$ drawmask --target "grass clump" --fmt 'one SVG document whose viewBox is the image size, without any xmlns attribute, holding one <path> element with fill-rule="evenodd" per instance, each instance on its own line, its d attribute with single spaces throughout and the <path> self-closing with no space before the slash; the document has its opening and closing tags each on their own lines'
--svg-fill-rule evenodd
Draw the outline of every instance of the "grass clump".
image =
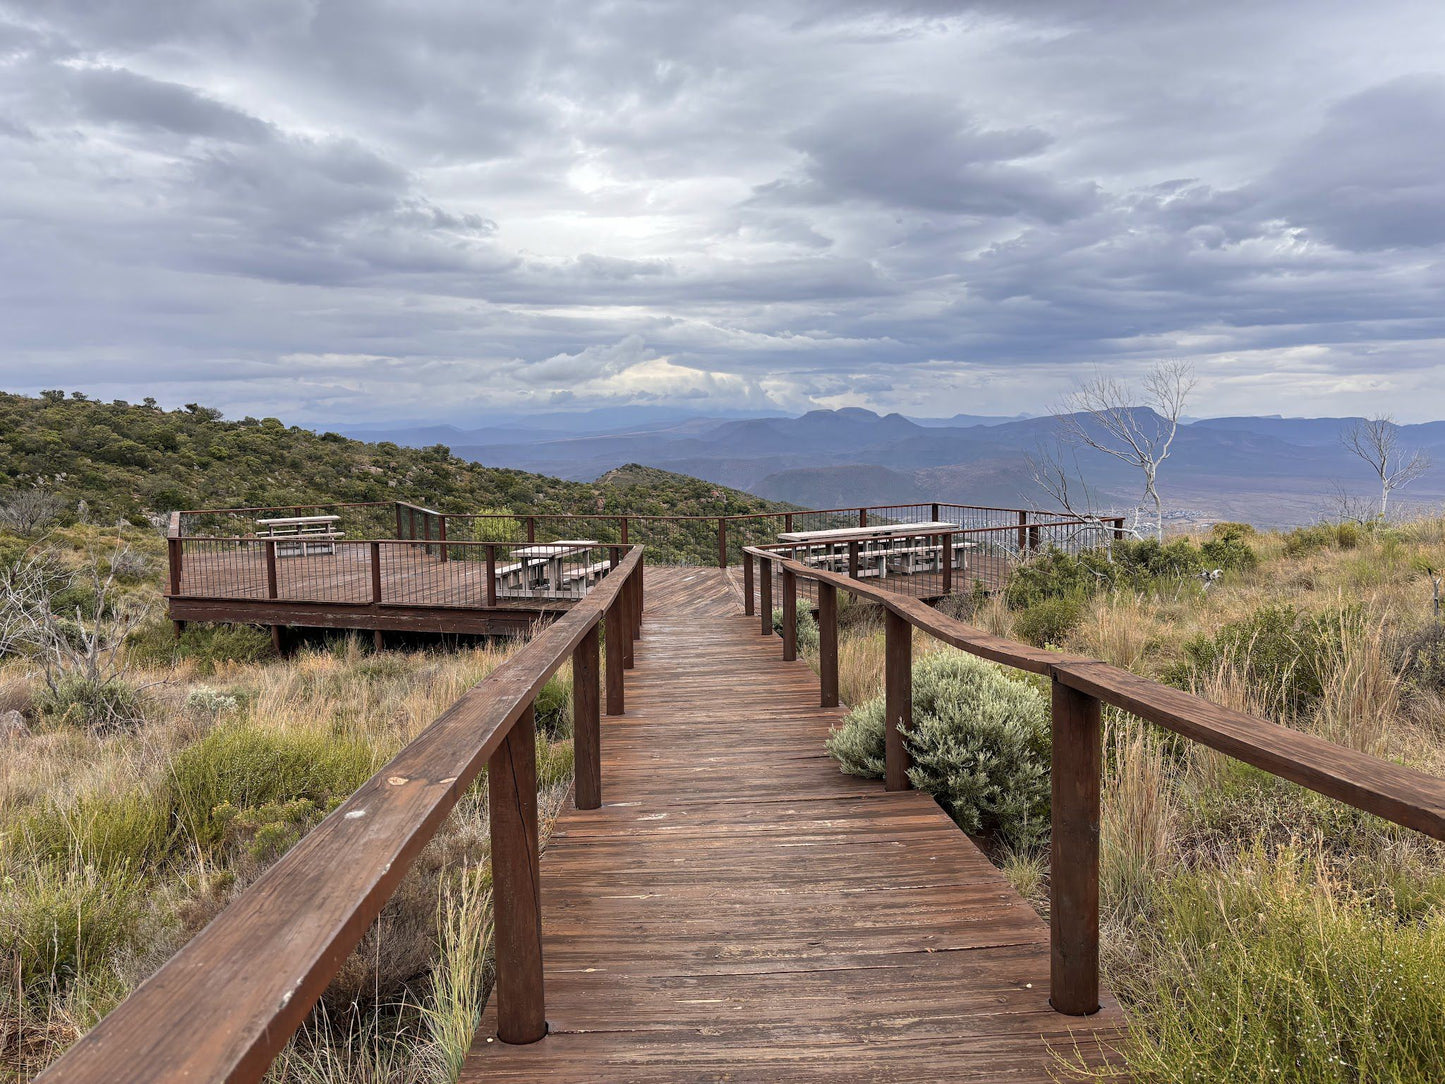
<svg viewBox="0 0 1445 1084">
<path fill-rule="evenodd" d="M 913 670 L 913 729 L 905 738 L 914 763 L 909 774 L 913 786 L 932 794 L 964 831 L 992 835 L 1020 850 L 1041 840 L 1048 826 L 1050 742 L 1048 705 L 1030 684 L 1010 679 L 1000 667 L 959 651 L 939 651 L 920 658 Z M 848 774 L 881 779 L 884 772 L 884 697 L 877 697 L 856 708 L 829 737 L 826 748 Z"/>
<path fill-rule="evenodd" d="M 1314 863 L 1296 855 L 1255 853 L 1226 873 L 1204 872 L 1179 875 L 1158 896 L 1158 912 L 1149 943 L 1151 966 L 1139 972 L 1140 989 L 1128 991 L 1136 1006 L 1127 1050 L 1129 1079 L 1147 1084 L 1251 1084 L 1265 1079 L 1306 1084 L 1358 1084 L 1367 1080 L 1419 1084 L 1436 1081 L 1445 1062 L 1445 915 L 1438 911 L 1416 922 L 1398 923 L 1393 910 L 1378 907 L 1336 883 Z"/>
<path fill-rule="evenodd" d="M 138 725 L 144 721 L 144 698 L 133 682 L 119 676 L 101 680 L 79 673 L 65 673 L 56 677 L 37 698 L 37 707 L 55 723 L 98 731 L 121 729 Z"/>
<path fill-rule="evenodd" d="M 184 661 L 191 661 L 197 674 L 208 675 L 227 664 L 251 664 L 271 659 L 276 655 L 269 633 L 255 626 L 194 624 L 187 627 L 177 639 L 169 623 L 151 623 L 133 633 L 127 643 L 127 656 L 134 665 L 149 667 L 171 666 Z"/>
</svg>

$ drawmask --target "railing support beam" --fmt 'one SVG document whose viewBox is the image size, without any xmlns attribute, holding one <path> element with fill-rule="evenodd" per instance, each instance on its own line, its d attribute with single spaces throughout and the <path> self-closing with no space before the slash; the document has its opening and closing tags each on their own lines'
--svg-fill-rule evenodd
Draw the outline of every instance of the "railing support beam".
<svg viewBox="0 0 1445 1084">
<path fill-rule="evenodd" d="M 885 609 L 885 787 L 891 791 L 911 789 L 907 773 L 912 763 L 905 739 L 906 733 L 912 729 L 912 700 L 911 677 L 912 627 L 907 620 L 890 609 Z"/>
<path fill-rule="evenodd" d="M 781 579 L 782 605 L 782 657 L 784 661 L 795 661 L 797 656 L 797 600 L 796 577 L 794 573 L 785 567 L 782 572 Z"/>
<path fill-rule="evenodd" d="M 1052 687 L 1052 831 L 1051 854 L 1051 1004 L 1056 1011 L 1070 1015 L 1087 1015 L 1099 1009 L 1099 851 L 1102 738 L 1100 701 L 1066 686 L 1055 677 Z"/>
<path fill-rule="evenodd" d="M 837 707 L 839 702 L 838 675 L 837 591 L 833 584 L 820 581 L 817 584 L 818 600 L 820 698 L 822 707 Z"/>
<path fill-rule="evenodd" d="M 625 714 L 624 676 L 624 656 L 623 641 L 627 639 L 625 628 L 625 612 L 622 601 L 624 592 L 620 591 L 605 611 L 606 665 L 606 715 L 619 716 Z"/>
<path fill-rule="evenodd" d="M 772 598 L 772 560 L 765 558 L 759 558 L 759 581 L 760 595 L 759 614 L 761 635 L 766 636 L 771 635 L 773 631 Z"/>
<path fill-rule="evenodd" d="M 595 809 L 601 805 L 600 732 L 600 654 L 598 625 L 594 624 L 579 643 L 573 654 L 573 698 L 575 765 L 574 803 L 578 809 Z"/>
<path fill-rule="evenodd" d="M 755 616 L 754 583 L 754 559 L 750 553 L 744 552 L 743 557 L 743 578 L 744 610 L 745 616 Z"/>
<path fill-rule="evenodd" d="M 511 1045 L 538 1042 L 546 1033 L 541 934 L 534 708 L 528 705 L 488 763 L 488 802 L 491 837 L 491 864 L 493 873 L 498 1039 Z"/>
</svg>

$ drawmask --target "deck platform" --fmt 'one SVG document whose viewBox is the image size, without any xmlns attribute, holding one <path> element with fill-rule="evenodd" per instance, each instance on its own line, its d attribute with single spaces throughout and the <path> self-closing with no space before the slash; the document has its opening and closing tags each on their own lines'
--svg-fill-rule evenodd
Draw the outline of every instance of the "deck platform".
<svg viewBox="0 0 1445 1084">
<path fill-rule="evenodd" d="M 462 1072 L 462 1081 L 934 1081 L 1049 1082 L 1057 1073 L 1056 1049 L 1093 1057 L 1122 1027 L 1111 999 L 1091 1018 L 1064 1017 L 1050 1010 L 1048 927 L 929 796 L 843 775 L 822 748 L 842 711 L 818 708 L 818 683 L 805 662 L 781 662 L 779 642 L 742 615 L 739 582 L 723 570 L 650 568 L 643 632 L 627 682 L 627 715 L 603 721 L 603 806 L 560 816 L 542 859 L 543 940 L 549 1036 L 527 1047 L 497 1043 L 490 1008 Z"/>
</svg>

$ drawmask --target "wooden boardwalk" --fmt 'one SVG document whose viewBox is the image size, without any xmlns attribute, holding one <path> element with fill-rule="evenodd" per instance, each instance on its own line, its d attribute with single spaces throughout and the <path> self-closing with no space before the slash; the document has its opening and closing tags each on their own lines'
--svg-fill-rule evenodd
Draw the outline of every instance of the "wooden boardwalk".
<svg viewBox="0 0 1445 1084">
<path fill-rule="evenodd" d="M 759 636 L 756 620 L 741 617 L 738 584 L 722 570 L 649 569 L 644 629 L 627 682 L 627 714 L 603 722 L 603 808 L 562 814 L 543 856 L 541 880 L 548 1036 L 530 1047 L 496 1043 L 490 1009 L 462 1073 L 464 1081 L 1051 1081 L 1058 1069 L 1049 1044 L 1092 1051 L 1120 1025 L 1113 1002 L 1092 1018 L 1065 1018 L 1048 1008 L 1049 947 L 1047 927 L 928 796 L 842 775 L 823 750 L 823 739 L 842 713 L 818 708 L 818 685 L 807 664 L 781 662 L 778 639 Z"/>
</svg>

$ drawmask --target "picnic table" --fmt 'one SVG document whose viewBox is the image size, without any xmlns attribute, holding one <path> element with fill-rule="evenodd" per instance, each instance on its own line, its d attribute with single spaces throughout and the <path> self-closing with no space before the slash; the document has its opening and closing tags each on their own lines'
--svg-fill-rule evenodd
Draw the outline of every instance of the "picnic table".
<svg viewBox="0 0 1445 1084">
<path fill-rule="evenodd" d="M 504 594 L 532 596 L 541 593 L 548 597 L 571 597 L 585 592 L 585 588 L 606 572 L 611 564 L 604 560 L 592 564 L 580 563 L 566 566 L 566 559 L 601 545 L 597 540 L 566 539 L 548 543 L 523 546 L 512 550 L 513 562 L 497 568 L 498 592 Z"/>
<path fill-rule="evenodd" d="M 896 562 L 899 571 L 911 575 L 920 570 L 937 568 L 942 558 L 944 545 L 933 541 L 934 536 L 950 536 L 961 528 L 960 524 L 942 521 L 808 531 L 783 532 L 778 535 L 779 542 L 797 543 L 807 547 L 801 557 L 803 563 L 818 566 L 847 565 L 853 546 L 857 546 L 859 577 L 867 575 L 887 578 L 890 560 Z M 966 551 L 976 543 L 960 540 L 948 542 L 958 559 L 955 564 L 962 572 L 966 567 Z"/>
<path fill-rule="evenodd" d="M 324 515 L 285 517 L 261 519 L 256 520 L 259 537 L 276 539 L 276 557 L 297 556 L 308 556 L 318 554 L 335 555 L 335 542 L 345 536 L 334 528 L 341 516 L 329 514 Z"/>
</svg>

